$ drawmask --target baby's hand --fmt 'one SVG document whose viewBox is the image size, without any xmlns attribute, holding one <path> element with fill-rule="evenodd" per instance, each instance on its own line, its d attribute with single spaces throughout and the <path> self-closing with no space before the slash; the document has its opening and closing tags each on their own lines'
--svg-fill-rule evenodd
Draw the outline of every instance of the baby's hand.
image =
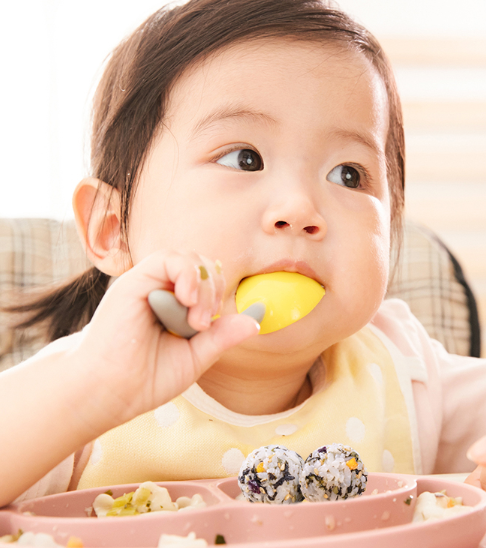
<svg viewBox="0 0 486 548">
<path fill-rule="evenodd" d="M 480 488 L 486 491 L 486 437 L 483 437 L 473 444 L 469 449 L 467 453 L 468 459 L 474 462 L 479 466 L 468 476 L 465 482 Z"/>
<path fill-rule="evenodd" d="M 258 323 L 244 315 L 226 315 L 211 323 L 211 318 L 219 311 L 225 286 L 224 277 L 219 267 L 212 261 L 196 254 L 184 254 L 160 251 L 150 255 L 117 279 L 104 296 L 79 347 L 75 351 L 76 361 L 86 374 L 92 375 L 101 392 L 95 415 L 87 417 L 88 422 L 96 422 L 101 414 L 106 414 L 106 427 L 111 428 L 169 401 L 184 391 L 218 360 L 223 352 L 258 333 Z M 188 323 L 200 333 L 188 340 L 169 334 L 159 323 L 151 310 L 147 299 L 150 292 L 156 289 L 172 290 L 180 302 L 189 308 Z"/>
</svg>

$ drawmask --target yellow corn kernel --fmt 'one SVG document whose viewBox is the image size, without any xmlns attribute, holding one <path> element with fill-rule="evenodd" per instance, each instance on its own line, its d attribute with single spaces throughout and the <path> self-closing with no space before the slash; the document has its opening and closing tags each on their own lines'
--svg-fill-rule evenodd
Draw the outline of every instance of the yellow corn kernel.
<svg viewBox="0 0 486 548">
<path fill-rule="evenodd" d="M 263 462 L 260 462 L 256 469 L 257 474 L 258 473 L 262 473 L 266 471 L 265 470 Z"/>
<path fill-rule="evenodd" d="M 355 470 L 358 466 L 358 464 L 355 458 L 353 456 L 353 458 L 347 461 L 346 464 L 349 468 L 351 470 Z"/>
</svg>

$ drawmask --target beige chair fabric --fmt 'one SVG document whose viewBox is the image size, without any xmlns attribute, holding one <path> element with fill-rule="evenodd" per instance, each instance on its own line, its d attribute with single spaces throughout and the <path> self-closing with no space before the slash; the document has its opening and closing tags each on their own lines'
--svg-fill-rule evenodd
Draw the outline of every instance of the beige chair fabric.
<svg viewBox="0 0 486 548">
<path fill-rule="evenodd" d="M 479 326 L 476 313 L 471 308 L 474 299 L 467 286 L 462 283 L 456 265 L 445 247 L 428 230 L 406 222 L 399 265 L 388 291 L 388 297 L 397 297 L 406 301 L 432 337 L 442 342 L 449 352 L 466 355 L 479 351 Z M 0 305 L 5 305 L 13 292 L 25 291 L 62 281 L 83 271 L 89 266 L 78 239 L 73 220 L 62 223 L 46 219 L 0 219 Z M 0 311 L 0 372 L 26 359 L 44 346 L 46 342 L 37 328 L 28 329 L 22 332 L 7 327 L 8 316 Z"/>
<path fill-rule="evenodd" d="M 82 248 L 72 220 L 62 223 L 53 220 L 33 218 L 35 219 L 0 219 L 0 306 L 9 303 L 11 295 L 60 282 L 86 269 L 89 265 Z M 28 358 L 47 344 L 36 327 L 22 331 L 9 329 L 8 325 L 11 318 L 0 310 L 0 371 L 12 366 Z"/>
<path fill-rule="evenodd" d="M 387 298 L 399 298 L 407 302 L 412 312 L 420 321 L 431 337 L 442 343 L 449 353 L 463 355 L 480 357 L 480 329 L 476 301 L 458 262 L 442 242 L 430 230 L 407 221 L 404 227 L 404 235 L 397 270 L 388 288 Z M 392 252 L 392 257 L 396 254 Z"/>
</svg>

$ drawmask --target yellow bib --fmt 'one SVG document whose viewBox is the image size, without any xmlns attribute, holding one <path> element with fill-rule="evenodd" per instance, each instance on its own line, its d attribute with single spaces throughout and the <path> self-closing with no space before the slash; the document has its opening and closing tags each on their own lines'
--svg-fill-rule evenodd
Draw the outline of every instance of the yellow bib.
<svg viewBox="0 0 486 548">
<path fill-rule="evenodd" d="M 226 477 L 237 474 L 241 463 L 252 450 L 263 445 L 280 444 L 299 453 L 304 459 L 317 447 L 335 442 L 350 445 L 358 451 L 368 470 L 405 473 L 415 473 L 411 427 L 406 404 L 393 359 L 380 338 L 367 327 L 358 333 L 326 350 L 323 355 L 326 378 L 324 387 L 296 409 L 283 414 L 258 418 L 227 413 L 242 418 L 236 421 L 201 410 L 182 395 L 153 411 L 144 414 L 106 433 L 94 442 L 92 453 L 78 485 L 78 489 L 125 483 L 140 483 L 148 480 L 159 481 Z"/>
</svg>

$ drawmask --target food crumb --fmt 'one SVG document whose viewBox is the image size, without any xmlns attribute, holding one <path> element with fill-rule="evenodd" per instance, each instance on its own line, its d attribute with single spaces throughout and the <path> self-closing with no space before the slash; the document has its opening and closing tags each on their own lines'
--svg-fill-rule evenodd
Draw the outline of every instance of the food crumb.
<svg viewBox="0 0 486 548">
<path fill-rule="evenodd" d="M 215 540 L 215 545 L 226 545 L 226 542 L 224 536 L 220 534 L 217 534 Z"/>
<path fill-rule="evenodd" d="M 331 531 L 334 530 L 335 526 L 335 521 L 334 516 L 330 515 L 327 515 L 325 518 L 325 524 L 327 529 Z"/>
<path fill-rule="evenodd" d="M 390 512 L 388 511 L 384 511 L 381 517 L 381 520 L 385 521 L 389 519 L 390 517 Z"/>
<path fill-rule="evenodd" d="M 263 524 L 262 520 L 256 515 L 253 515 L 251 519 L 249 520 L 253 523 L 257 523 L 255 524 L 261 525 Z"/>
</svg>

